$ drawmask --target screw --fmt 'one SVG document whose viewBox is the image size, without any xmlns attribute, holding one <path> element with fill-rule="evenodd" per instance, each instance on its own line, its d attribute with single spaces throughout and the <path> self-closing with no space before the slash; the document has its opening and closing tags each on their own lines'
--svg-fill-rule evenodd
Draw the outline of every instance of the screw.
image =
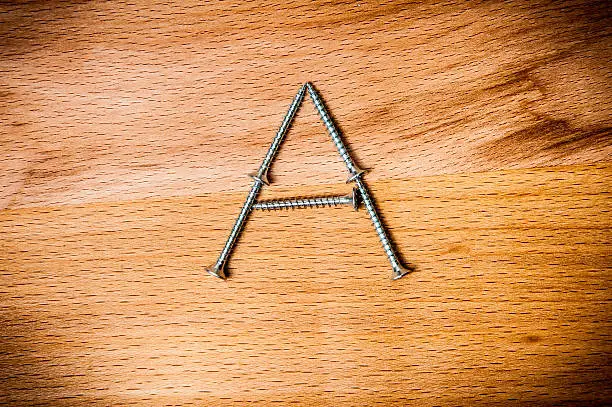
<svg viewBox="0 0 612 407">
<path fill-rule="evenodd" d="M 394 275 L 393 280 L 398 279 L 412 271 L 401 264 L 395 252 L 391 241 L 378 215 L 373 201 L 369 194 L 367 186 L 362 178 L 364 171 L 357 166 L 352 159 L 346 147 L 323 102 L 311 83 L 307 82 L 306 85 L 308 92 L 337 149 L 345 163 L 350 174 L 347 183 L 353 181 L 355 182 L 360 193 L 362 199 L 381 242 L 384 250 L 391 264 Z"/>
<path fill-rule="evenodd" d="M 361 169 L 354 163 L 337 130 L 320 97 L 310 82 L 309 81 L 306 85 L 311 98 L 325 125 L 334 143 L 346 165 L 351 175 L 349 177 L 346 182 L 349 183 L 366 171 Z"/>
<path fill-rule="evenodd" d="M 318 207 L 330 206 L 348 205 L 352 206 L 354 210 L 358 210 L 359 204 L 360 202 L 358 189 L 354 187 L 351 194 L 344 196 L 316 197 L 308 198 L 302 198 L 286 200 L 279 200 L 261 201 L 254 204 L 252 209 L 263 210 L 274 210 Z"/>
<path fill-rule="evenodd" d="M 306 85 L 303 85 L 298 92 L 293 101 L 265 157 L 258 171 L 254 174 L 249 174 L 254 178 L 259 178 L 264 184 L 269 185 L 268 172 L 271 164 L 283 140 L 285 135 L 293 120 L 294 116 L 303 100 L 306 90 Z"/>
<path fill-rule="evenodd" d="M 393 280 L 403 277 L 406 274 L 413 270 L 404 267 L 400 262 L 393 248 L 392 242 L 388 236 L 383 224 L 378 215 L 373 201 L 369 194 L 363 179 L 358 175 L 355 180 L 361 194 L 362 199 L 377 233 L 386 254 L 390 261 L 394 274 Z"/>
<path fill-rule="evenodd" d="M 237 239 L 251 211 L 256 198 L 260 191 L 263 184 L 269 185 L 267 174 L 271 163 L 292 122 L 295 115 L 305 95 L 306 85 L 303 85 L 298 92 L 290 106 L 276 135 L 257 173 L 250 176 L 255 180 L 238 217 L 222 250 L 216 263 L 211 266 L 206 268 L 206 271 L 214 276 L 222 279 L 226 279 L 225 266 L 226 262 Z"/>
</svg>

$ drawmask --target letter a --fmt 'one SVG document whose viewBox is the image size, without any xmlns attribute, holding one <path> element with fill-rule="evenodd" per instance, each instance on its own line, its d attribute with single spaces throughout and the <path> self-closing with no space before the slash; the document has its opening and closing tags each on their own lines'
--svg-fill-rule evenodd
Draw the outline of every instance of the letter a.
<svg viewBox="0 0 612 407">
<path fill-rule="evenodd" d="M 392 267 L 394 279 L 398 279 L 413 270 L 403 266 L 399 260 L 394 250 L 393 245 L 377 213 L 376 208 L 363 179 L 364 171 L 357 167 L 343 142 L 339 132 L 333 122 L 323 102 L 311 83 L 306 83 L 301 87 L 290 106 L 276 135 L 258 171 L 251 175 L 254 182 L 238 217 L 216 263 L 206 269 L 207 272 L 221 279 L 227 279 L 225 266 L 233 247 L 239 236 L 241 231 L 257 200 L 258 195 L 263 185 L 269 185 L 268 171 L 284 138 L 307 91 L 315 106 L 349 172 L 347 182 L 354 182 L 373 224 Z"/>
</svg>

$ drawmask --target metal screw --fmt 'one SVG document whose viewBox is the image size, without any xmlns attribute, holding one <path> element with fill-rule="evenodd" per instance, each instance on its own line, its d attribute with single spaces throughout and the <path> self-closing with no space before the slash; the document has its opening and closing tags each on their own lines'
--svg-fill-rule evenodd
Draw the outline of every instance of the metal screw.
<svg viewBox="0 0 612 407">
<path fill-rule="evenodd" d="M 344 196 L 316 197 L 285 200 L 277 200 L 261 201 L 254 204 L 252 209 L 263 210 L 274 210 L 289 209 L 306 208 L 330 206 L 348 205 L 352 206 L 354 210 L 358 210 L 360 201 L 358 189 L 354 187 L 351 194 Z"/>
<path fill-rule="evenodd" d="M 306 85 L 304 84 L 300 89 L 294 99 L 266 155 L 258 171 L 254 174 L 249 174 L 254 178 L 259 178 L 265 185 L 270 185 L 268 177 L 268 172 L 271 164 L 283 140 L 285 135 L 293 120 L 294 116 L 302 102 L 306 91 Z"/>
<path fill-rule="evenodd" d="M 320 97 L 310 82 L 309 81 L 306 85 L 311 98 L 334 143 L 346 165 L 351 175 L 349 177 L 346 182 L 349 183 L 366 171 L 361 169 L 354 163 L 337 130 Z"/>
<path fill-rule="evenodd" d="M 284 137 L 288 130 L 299 107 L 305 95 L 306 85 L 303 85 L 298 92 L 289 108 L 277 133 L 257 173 L 252 175 L 254 182 L 240 213 L 221 252 L 219 257 L 215 264 L 206 268 L 206 271 L 214 276 L 222 279 L 226 279 L 225 266 L 226 262 L 247 218 L 251 211 L 256 198 L 260 191 L 263 184 L 269 184 L 267 173 L 271 163 Z"/>
<path fill-rule="evenodd" d="M 349 179 L 346 182 L 355 181 L 360 193 L 362 199 L 381 242 L 384 250 L 391 263 L 394 275 L 393 279 L 398 279 L 412 271 L 401 264 L 395 252 L 391 241 L 378 215 L 373 201 L 369 194 L 368 188 L 362 178 L 363 171 L 354 163 L 335 126 L 323 102 L 311 83 L 306 83 L 307 90 L 315 106 L 327 128 L 337 149 L 345 163 L 350 173 Z"/>
</svg>

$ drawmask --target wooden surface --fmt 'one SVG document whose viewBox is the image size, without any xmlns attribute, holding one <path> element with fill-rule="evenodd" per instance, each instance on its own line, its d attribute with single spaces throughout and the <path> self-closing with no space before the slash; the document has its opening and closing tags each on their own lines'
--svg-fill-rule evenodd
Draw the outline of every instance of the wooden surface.
<svg viewBox="0 0 612 407">
<path fill-rule="evenodd" d="M 610 297 L 611 258 L 610 9 L 606 2 L 504 2 L 431 4 L 346 2 L 233 3 L 74 2 L 3 2 L 0 9 L 0 405 L 242 405 L 251 400 L 264 405 L 336 405 L 605 404 L 612 401 Z M 418 270 L 396 283 L 365 211 L 339 208 L 253 214 L 230 262 L 231 277 L 226 283 L 205 275 L 202 268 L 215 260 L 251 184 L 245 175 L 258 167 L 295 91 L 309 79 L 325 99 L 361 166 L 370 169 L 366 179 L 404 259 Z M 270 174 L 273 183 L 261 198 L 347 193 L 346 171 L 309 100 L 303 106 Z"/>
</svg>

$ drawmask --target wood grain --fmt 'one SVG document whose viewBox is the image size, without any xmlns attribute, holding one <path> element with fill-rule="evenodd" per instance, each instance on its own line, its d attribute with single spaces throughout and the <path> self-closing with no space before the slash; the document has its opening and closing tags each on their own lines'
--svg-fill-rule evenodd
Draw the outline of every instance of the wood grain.
<svg viewBox="0 0 612 407">
<path fill-rule="evenodd" d="M 35 1 L 0 3 L 0 404 L 5 405 L 273 405 L 595 405 L 612 404 L 610 356 L 611 206 L 611 16 L 609 2 L 332 2 L 163 2 Z M 403 258 L 418 270 L 396 283 L 366 213 L 340 208 L 254 214 L 229 264 L 232 275 L 226 283 L 205 275 L 202 268 L 215 260 L 252 182 L 244 176 L 257 168 L 295 92 L 304 81 L 312 81 L 323 96 L 361 167 L 368 168 L 367 180 Z M 261 198 L 347 193 L 346 171 L 309 100 L 302 107 L 270 173 L 273 185 L 265 189 Z"/>
<path fill-rule="evenodd" d="M 539 166 L 579 164 L 610 159 L 611 71 L 609 2 L 497 2 L 440 4 L 359 2 L 249 2 L 245 4 L 190 2 L 53 1 L 8 3 L 1 6 L 0 43 L 0 207 L 10 208 L 225 192 L 241 189 L 241 177 L 257 168 L 290 101 L 301 84 L 311 80 L 326 99 L 362 167 L 371 169 L 370 180 Z M 344 182 L 344 169 L 311 105 L 305 104 L 271 174 L 278 184 L 293 185 Z"/>
<path fill-rule="evenodd" d="M 598 165 L 451 175 L 372 183 L 383 214 L 403 254 L 419 270 L 401 280 L 392 283 L 391 272 L 366 213 L 339 208 L 272 213 L 258 212 L 253 215 L 231 262 L 232 277 L 226 283 L 203 273 L 203 265 L 213 262 L 244 197 L 243 193 L 57 207 L 6 210 L 0 214 L 3 336 L 0 364 L 1 402 L 15 405 L 52 404 L 232 405 L 250 401 L 264 404 L 340 404 L 344 405 L 514 403 L 602 403 L 610 400 L 610 245 L 610 165 Z M 285 190 L 299 196 L 310 186 Z M 318 187 L 330 193 L 347 187 Z"/>
</svg>

